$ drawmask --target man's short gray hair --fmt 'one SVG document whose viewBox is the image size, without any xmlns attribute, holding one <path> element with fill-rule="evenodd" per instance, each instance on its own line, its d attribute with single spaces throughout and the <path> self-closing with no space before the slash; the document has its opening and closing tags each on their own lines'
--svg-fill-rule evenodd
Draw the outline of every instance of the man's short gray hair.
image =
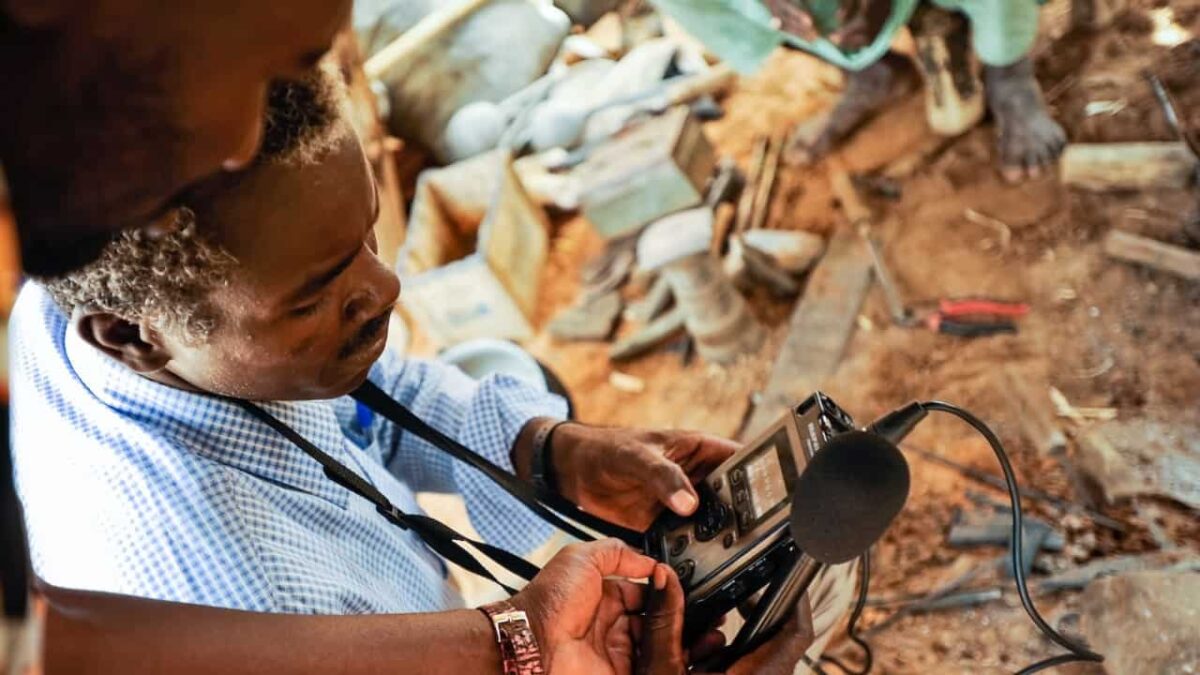
<svg viewBox="0 0 1200 675">
<path fill-rule="evenodd" d="M 214 231 L 196 222 L 195 211 L 187 205 L 187 195 L 164 216 L 167 234 L 157 236 L 137 229 L 116 234 L 95 262 L 64 276 L 40 280 L 57 303 L 69 314 L 79 307 L 107 312 L 133 323 L 153 322 L 177 331 L 191 341 L 204 341 L 216 327 L 220 318 L 208 299 L 212 290 L 226 283 L 238 261 L 206 233 Z M 257 167 L 270 164 L 304 165 L 318 161 L 351 131 L 342 112 L 344 96 L 334 73 L 322 69 L 306 80 L 274 83 L 269 93 L 262 147 L 254 165 L 241 174 L 214 177 L 205 188 L 208 192 L 234 189 Z"/>
</svg>

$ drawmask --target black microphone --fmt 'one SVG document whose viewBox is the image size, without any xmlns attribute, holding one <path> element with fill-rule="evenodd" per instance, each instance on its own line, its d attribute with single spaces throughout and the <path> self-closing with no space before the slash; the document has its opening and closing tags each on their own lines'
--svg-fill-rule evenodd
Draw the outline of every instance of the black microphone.
<svg viewBox="0 0 1200 675">
<path fill-rule="evenodd" d="M 903 506 L 909 493 L 910 477 L 908 465 L 898 447 L 880 435 L 859 431 L 851 431 L 834 437 L 813 457 L 795 483 L 791 519 L 792 536 L 800 550 L 818 562 L 832 564 L 847 562 L 860 555 L 879 539 Z"/>
</svg>

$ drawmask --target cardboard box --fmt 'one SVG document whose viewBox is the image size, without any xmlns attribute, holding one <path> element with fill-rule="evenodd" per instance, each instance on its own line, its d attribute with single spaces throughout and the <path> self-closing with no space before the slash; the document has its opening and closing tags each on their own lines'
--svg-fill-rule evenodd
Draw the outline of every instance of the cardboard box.
<svg viewBox="0 0 1200 675">
<path fill-rule="evenodd" d="M 687 106 L 679 106 L 622 133 L 598 148 L 576 171 L 582 187 L 581 204 L 583 214 L 604 238 L 616 238 L 633 233 L 645 225 L 673 212 L 700 205 L 705 186 L 715 167 L 715 155 L 697 120 L 692 117 Z"/>
<path fill-rule="evenodd" d="M 531 200 L 518 179 L 508 151 L 498 150 L 448 167 L 424 172 L 418 181 L 407 240 L 400 256 L 399 271 L 403 285 L 400 302 L 433 342 L 443 347 L 471 339 L 486 337 L 522 341 L 533 337 L 534 329 L 531 320 L 536 304 L 540 274 L 548 252 L 549 222 L 543 210 Z"/>
</svg>

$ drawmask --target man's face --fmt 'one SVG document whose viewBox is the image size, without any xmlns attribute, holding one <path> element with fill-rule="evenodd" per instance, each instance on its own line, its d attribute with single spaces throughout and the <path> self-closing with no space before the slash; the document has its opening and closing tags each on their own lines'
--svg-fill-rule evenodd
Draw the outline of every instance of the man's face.
<svg viewBox="0 0 1200 675">
<path fill-rule="evenodd" d="M 5 44 L 0 60 L 0 75 L 9 90 L 0 107 L 7 131 L 0 131 L 0 156 L 9 182 L 20 231 L 24 266 L 34 274 L 55 274 L 93 260 L 108 235 L 119 229 L 146 226 L 160 216 L 172 198 L 188 185 L 221 169 L 240 169 L 254 157 L 259 144 L 267 85 L 271 79 L 297 77 L 313 67 L 348 17 L 352 0 L 205 0 L 201 1 L 99 0 L 68 2 L 37 0 L 0 0 L 0 34 Z"/>
<path fill-rule="evenodd" d="M 217 314 L 217 328 L 198 346 L 167 334 L 161 336 L 171 357 L 167 369 L 193 386 L 214 393 L 254 400 L 324 399 L 344 395 L 360 384 L 384 348 L 390 314 L 400 290 L 396 275 L 377 258 L 373 227 L 380 203 L 363 150 L 352 132 L 348 131 L 336 148 L 315 164 L 301 166 L 267 165 L 256 169 L 233 190 L 197 209 L 197 222 L 219 229 L 217 240 L 239 261 L 227 285 L 209 295 Z"/>
</svg>

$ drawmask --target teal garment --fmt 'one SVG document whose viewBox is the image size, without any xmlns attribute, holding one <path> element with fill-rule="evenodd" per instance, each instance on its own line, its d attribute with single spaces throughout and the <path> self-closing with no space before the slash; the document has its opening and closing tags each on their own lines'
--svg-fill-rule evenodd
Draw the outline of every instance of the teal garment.
<svg viewBox="0 0 1200 675">
<path fill-rule="evenodd" d="M 848 52 L 824 37 L 808 41 L 772 27 L 773 17 L 761 0 L 650 0 L 658 9 L 675 20 L 689 33 L 704 43 L 708 49 L 743 73 L 756 71 L 775 48 L 785 45 L 811 53 L 843 69 L 861 70 L 875 63 L 887 53 L 896 34 L 910 19 L 920 0 L 892 0 L 892 11 L 875 40 L 863 48 Z M 929 0 L 941 8 L 961 12 L 969 18 L 975 51 L 983 63 L 994 66 L 1011 65 L 1026 55 L 1036 39 L 1039 7 L 1045 0 Z M 826 28 L 827 16 L 817 16 L 817 25 Z M 827 7 L 830 2 L 817 3 L 812 4 Z"/>
</svg>

